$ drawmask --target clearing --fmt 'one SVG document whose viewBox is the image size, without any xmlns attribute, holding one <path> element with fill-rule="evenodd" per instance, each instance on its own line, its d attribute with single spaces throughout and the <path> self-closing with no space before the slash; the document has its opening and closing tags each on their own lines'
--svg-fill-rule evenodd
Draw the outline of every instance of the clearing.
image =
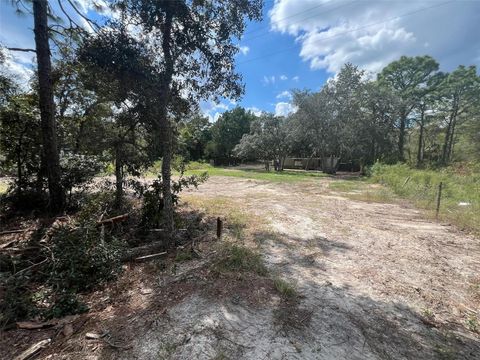
<svg viewBox="0 0 480 360">
<path fill-rule="evenodd" d="M 213 216 L 224 216 L 228 238 L 255 248 L 261 253 L 274 282 L 263 277 L 245 274 L 232 277 L 212 276 L 208 261 L 217 255 L 213 239 L 201 246 L 201 258 L 175 263 L 170 267 L 157 263 L 131 265 L 118 282 L 94 295 L 102 299 L 101 306 L 94 307 L 79 329 L 41 354 L 52 359 L 378 359 L 480 359 L 480 239 L 457 230 L 454 226 L 430 220 L 419 210 L 402 201 L 383 203 L 380 197 L 362 196 L 366 191 L 375 192 L 378 186 L 347 178 L 315 177 L 298 181 L 277 182 L 228 176 L 213 176 L 197 190 L 186 193 L 183 198 L 191 206 Z M 101 333 L 108 330 L 108 342 L 84 340 L 86 331 Z M 21 330 L 14 330 L 19 343 L 24 343 Z"/>
</svg>

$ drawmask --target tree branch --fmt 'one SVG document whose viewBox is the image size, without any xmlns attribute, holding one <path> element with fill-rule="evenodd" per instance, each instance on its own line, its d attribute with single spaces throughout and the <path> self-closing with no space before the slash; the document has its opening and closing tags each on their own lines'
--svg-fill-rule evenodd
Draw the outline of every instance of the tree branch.
<svg viewBox="0 0 480 360">
<path fill-rule="evenodd" d="M 36 52 L 36 50 L 35 49 L 25 48 L 20 48 L 10 47 L 5 48 L 11 51 L 28 52 Z"/>
</svg>

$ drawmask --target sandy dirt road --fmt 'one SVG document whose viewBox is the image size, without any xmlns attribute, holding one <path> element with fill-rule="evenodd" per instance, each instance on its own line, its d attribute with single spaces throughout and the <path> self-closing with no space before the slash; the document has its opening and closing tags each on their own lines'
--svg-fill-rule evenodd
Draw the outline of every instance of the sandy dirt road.
<svg viewBox="0 0 480 360">
<path fill-rule="evenodd" d="M 124 358 L 152 359 L 157 358 L 188 359 L 480 359 L 480 339 L 477 324 L 480 314 L 480 240 L 457 231 L 454 227 L 426 219 L 420 211 L 404 204 L 369 203 L 351 200 L 347 195 L 329 190 L 330 178 L 306 182 L 284 184 L 224 177 L 214 177 L 189 195 L 201 201 L 226 200 L 254 218 L 266 218 L 266 226 L 253 231 L 252 236 L 259 241 L 261 251 L 271 271 L 297 286 L 300 297 L 286 317 L 292 324 L 279 325 L 278 298 L 264 305 L 251 307 L 235 295 L 216 301 L 194 293 L 170 310 L 168 320 L 159 321 L 156 328 L 137 338 L 132 349 Z"/>
<path fill-rule="evenodd" d="M 15 347 L 25 348 L 47 336 L 56 340 L 40 355 L 39 359 L 199 359 L 448 359 L 480 359 L 480 239 L 458 231 L 455 227 L 428 219 L 423 212 L 401 202 L 385 203 L 358 201 L 347 192 L 333 191 L 334 178 L 320 178 L 294 183 L 270 182 L 229 177 L 212 177 L 197 190 L 189 191 L 182 197 L 192 206 L 208 213 L 211 209 L 224 214 L 227 234 L 234 215 L 245 223 L 235 240 L 257 248 L 269 269 L 268 277 L 245 275 L 222 277 L 212 276 L 211 263 L 217 256 L 214 239 L 202 242 L 201 258 L 167 265 L 153 262 L 139 265 L 128 264 L 120 279 L 91 295 L 90 312 L 77 320 L 80 324 L 72 336 L 62 336 L 56 329 L 34 332 L 27 330 L 8 333 Z M 296 286 L 298 296 L 286 301 L 274 287 L 271 278 L 280 278 Z M 86 332 L 105 334 L 104 340 L 87 340 Z"/>
</svg>

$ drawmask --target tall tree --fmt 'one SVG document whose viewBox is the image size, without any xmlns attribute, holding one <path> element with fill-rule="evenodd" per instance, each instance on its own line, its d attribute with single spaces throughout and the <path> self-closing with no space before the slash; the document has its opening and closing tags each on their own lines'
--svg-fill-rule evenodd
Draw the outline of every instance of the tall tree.
<svg viewBox="0 0 480 360">
<path fill-rule="evenodd" d="M 41 122 L 43 145 L 42 143 L 43 153 L 47 173 L 50 203 L 49 206 L 52 211 L 57 212 L 62 210 L 65 204 L 65 195 L 61 183 L 61 175 L 55 118 L 55 108 L 53 82 L 51 74 L 51 59 L 49 41 L 48 18 L 48 0 L 33 0 L 33 6 L 34 28 L 36 51 L 39 92 L 39 103 Z"/>
<path fill-rule="evenodd" d="M 195 103 L 199 99 L 212 98 L 216 100 L 219 96 L 237 98 L 242 94 L 241 77 L 234 70 L 234 58 L 239 49 L 234 40 L 240 38 L 246 26 L 246 20 L 256 20 L 261 18 L 262 0 L 229 1 L 225 0 L 200 1 L 140 0 L 115 0 L 114 7 L 122 14 L 117 21 L 125 28 L 134 27 L 136 31 L 131 35 L 136 37 L 150 56 L 151 71 L 146 79 L 144 88 L 145 108 L 151 112 L 150 125 L 154 134 L 162 140 L 162 174 L 165 229 L 168 234 L 174 232 L 172 192 L 171 187 L 171 163 L 174 145 L 174 126 L 171 115 L 171 108 L 181 105 L 183 99 L 190 103 Z"/>
<path fill-rule="evenodd" d="M 405 158 L 404 153 L 406 131 L 409 126 L 409 117 L 421 98 L 425 93 L 425 88 L 429 86 L 432 80 L 436 79 L 439 65 L 431 56 L 422 56 L 412 57 L 402 56 L 400 59 L 391 63 L 384 68 L 378 76 L 379 81 L 385 83 L 393 89 L 400 100 L 398 111 L 398 158 L 403 162 Z"/>
<path fill-rule="evenodd" d="M 455 139 L 455 133 L 457 125 L 461 122 L 465 120 L 471 111 L 478 108 L 480 93 L 480 79 L 477 75 L 476 66 L 464 67 L 460 66 L 447 76 L 441 86 L 441 107 L 445 114 L 445 134 L 441 160 L 444 165 L 448 164 L 451 158 Z"/>
<path fill-rule="evenodd" d="M 265 160 L 267 170 L 269 170 L 268 162 L 279 160 L 281 165 L 275 170 L 283 170 L 283 163 L 290 149 L 289 145 L 288 120 L 283 117 L 276 117 L 272 114 L 263 114 L 251 123 L 251 130 L 249 134 L 245 134 L 233 150 L 236 155 L 242 158 L 253 158 Z"/>
<path fill-rule="evenodd" d="M 233 163 L 238 160 L 233 151 L 234 147 L 239 143 L 243 135 L 249 133 L 251 124 L 256 118 L 254 114 L 241 107 L 236 107 L 236 108 L 223 113 L 212 127 L 212 140 L 207 149 L 209 157 L 214 158 L 217 162 L 229 164 Z"/>
</svg>

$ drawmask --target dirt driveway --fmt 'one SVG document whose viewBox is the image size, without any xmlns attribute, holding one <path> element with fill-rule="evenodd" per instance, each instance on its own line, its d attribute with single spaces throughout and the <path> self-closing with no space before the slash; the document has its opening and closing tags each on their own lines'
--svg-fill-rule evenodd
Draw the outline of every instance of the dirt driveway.
<svg viewBox="0 0 480 360">
<path fill-rule="evenodd" d="M 251 220 L 263 218 L 267 225 L 253 231 L 253 236 L 260 244 L 261 251 L 272 272 L 296 285 L 300 298 L 290 311 L 279 313 L 274 300 L 262 306 L 251 307 L 234 293 L 229 297 L 216 300 L 193 294 L 168 311 L 168 319 L 159 321 L 155 328 L 135 340 L 132 350 L 125 354 L 123 358 L 153 359 L 162 358 L 185 359 L 480 359 L 479 321 L 480 317 L 480 240 L 457 231 L 454 227 L 426 219 L 421 212 L 405 204 L 370 203 L 351 200 L 347 194 L 333 191 L 329 188 L 330 178 L 287 184 L 215 176 L 188 197 L 199 202 L 226 201 L 246 213 Z M 282 316 L 286 316 L 286 322 L 279 324 Z M 252 293 L 258 290 L 252 285 Z"/>
<path fill-rule="evenodd" d="M 480 359 L 480 239 L 461 233 L 452 226 L 429 220 L 421 211 L 401 202 L 389 203 L 358 201 L 360 190 L 352 194 L 352 186 L 338 186 L 339 179 L 321 178 L 291 183 L 262 181 L 231 177 L 213 177 L 197 189 L 182 196 L 191 206 L 214 216 L 224 214 L 228 237 L 255 247 L 260 252 L 269 270 L 269 278 L 246 273 L 227 277 L 212 275 L 210 261 L 218 257 L 213 239 L 199 243 L 204 245 L 200 258 L 166 265 L 161 262 L 127 266 L 121 278 L 104 289 L 91 295 L 90 312 L 80 319 L 73 336 L 63 336 L 55 329 L 49 334 L 27 330 L 8 333 L 16 346 L 25 348 L 48 335 L 56 340 L 41 356 L 46 359 L 217 359 Z M 284 280 L 283 284 L 294 284 L 296 295 L 287 301 L 271 278 Z M 86 340 L 87 331 L 107 335 L 106 340 Z"/>
</svg>

